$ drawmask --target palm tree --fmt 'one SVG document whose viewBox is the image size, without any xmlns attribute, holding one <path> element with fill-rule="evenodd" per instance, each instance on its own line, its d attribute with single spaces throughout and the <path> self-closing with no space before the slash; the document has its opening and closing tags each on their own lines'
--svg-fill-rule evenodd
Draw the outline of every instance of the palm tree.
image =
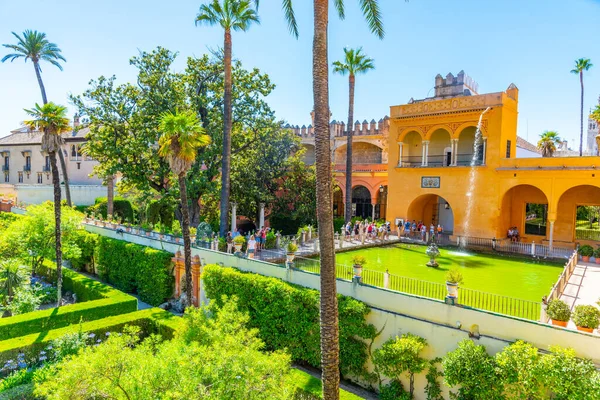
<svg viewBox="0 0 600 400">
<path fill-rule="evenodd" d="M 28 278 L 28 274 L 26 268 L 22 266 L 20 261 L 16 259 L 7 259 L 0 262 L 0 292 L 7 297 L 9 301 L 14 296 L 15 290 L 21 286 Z"/>
<path fill-rule="evenodd" d="M 220 209 L 220 235 L 224 236 L 227 229 L 230 192 L 231 139 L 232 121 L 232 89 L 231 68 L 232 48 L 231 31 L 247 31 L 252 23 L 260 23 L 259 18 L 255 10 L 251 8 L 250 0 L 223 0 L 221 4 L 220 0 L 212 0 L 211 4 L 202 4 L 196 18 L 196 24 L 219 25 L 224 29 L 224 93 L 223 134 L 222 181 Z"/>
<path fill-rule="evenodd" d="M 596 121 L 598 127 L 599 125 L 600 127 L 600 103 L 598 106 L 597 104 L 595 108 L 592 112 L 589 117 L 595 121 Z M 596 155 L 600 156 L 600 140 L 597 138 L 600 138 L 600 134 L 596 136 L 597 148 L 597 153 Z"/>
<path fill-rule="evenodd" d="M 184 243 L 185 276 L 186 282 L 186 290 L 188 306 L 192 306 L 192 282 L 190 225 L 186 183 L 186 175 L 195 160 L 198 149 L 209 144 L 211 138 L 206 135 L 196 114 L 191 111 L 184 111 L 174 113 L 168 112 L 161 115 L 159 128 L 162 134 L 159 140 L 159 155 L 168 160 L 171 169 L 177 177 L 179 185 L 182 217 L 182 231 Z"/>
<path fill-rule="evenodd" d="M 353 133 L 354 103 L 355 75 L 365 73 L 370 70 L 374 69 L 373 60 L 362 53 L 362 48 L 354 49 L 344 48 L 345 57 L 343 61 L 335 61 L 333 64 L 333 72 L 343 75 L 349 74 L 349 103 L 348 114 L 347 137 L 346 172 L 346 187 L 345 210 L 345 221 L 350 222 L 352 215 L 352 157 Z"/>
<path fill-rule="evenodd" d="M 12 61 L 22 58 L 26 61 L 30 59 L 33 64 L 36 75 L 41 92 L 43 104 L 48 104 L 45 88 L 41 76 L 41 72 L 40 61 L 46 61 L 63 71 L 60 61 L 66 61 L 57 45 L 48 41 L 45 33 L 29 30 L 25 30 L 22 37 L 12 31 L 18 43 L 16 45 L 10 44 L 3 44 L 3 46 L 14 51 L 14 53 L 6 54 L 0 61 L 4 63 L 9 60 Z M 59 151 L 59 156 L 64 179 L 66 199 L 69 206 L 72 206 L 68 178 L 68 172 L 62 151 Z"/>
<path fill-rule="evenodd" d="M 66 132 L 70 130 L 70 121 L 66 117 L 67 111 L 66 107 L 50 102 L 41 106 L 35 104 L 35 108 L 25 111 L 32 119 L 23 122 L 31 130 L 41 129 L 43 131 L 41 147 L 42 151 L 47 152 L 49 156 L 50 160 L 54 190 L 55 233 L 56 269 L 57 267 L 57 308 L 60 304 L 62 283 L 62 259 L 61 236 L 61 189 L 56 156 L 57 152 L 62 152 L 61 147 L 63 143 L 62 133 Z"/>
<path fill-rule="evenodd" d="M 580 119 L 580 138 L 579 155 L 582 156 L 583 154 L 583 120 L 584 98 L 584 90 L 583 75 L 583 71 L 588 71 L 593 65 L 589 59 L 582 58 L 575 61 L 575 68 L 571 70 L 571 73 L 578 74 L 580 79 L 581 91 Z"/>
<path fill-rule="evenodd" d="M 556 145 L 560 143 L 561 141 L 560 137 L 558 136 L 558 132 L 554 131 L 545 131 L 540 135 L 540 139 L 537 144 L 538 149 L 542 151 L 542 157 L 552 157 L 556 149 Z"/>
<path fill-rule="evenodd" d="M 320 304 L 320 331 L 323 396 L 325 400 L 337 400 L 339 396 L 339 338 L 335 264 L 332 195 L 332 180 L 329 126 L 329 102 L 328 81 L 329 75 L 328 64 L 328 36 L 329 0 L 313 0 L 314 8 L 313 69 L 313 95 L 315 116 L 314 121 L 316 156 L 316 181 L 317 213 L 321 269 Z M 384 35 L 383 25 L 377 0 L 359 0 L 359 4 L 371 31 L 381 39 Z M 298 29 L 291 0 L 282 0 L 283 8 L 289 29 L 294 36 L 298 36 Z M 344 19 L 344 0 L 334 0 L 334 5 L 340 18 Z"/>
</svg>

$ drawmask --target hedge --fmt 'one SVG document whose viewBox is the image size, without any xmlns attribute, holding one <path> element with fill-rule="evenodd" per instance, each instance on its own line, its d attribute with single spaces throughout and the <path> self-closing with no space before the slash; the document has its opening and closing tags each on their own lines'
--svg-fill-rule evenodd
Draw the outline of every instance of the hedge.
<svg viewBox="0 0 600 400">
<path fill-rule="evenodd" d="M 279 279 L 239 271 L 232 268 L 225 268 L 214 265 L 207 265 L 203 273 L 203 282 L 208 297 L 219 304 L 223 303 L 223 296 L 237 296 L 240 310 L 248 312 L 250 316 L 249 326 L 259 329 L 259 336 L 265 343 L 268 350 L 287 349 L 295 362 L 302 362 L 318 368 L 320 363 L 319 291 L 287 283 Z M 340 350 L 340 370 L 343 375 L 351 374 L 369 379 L 365 366 L 368 359 L 368 352 L 366 340 L 372 341 L 376 335 L 376 328 L 366 322 L 366 317 L 370 310 L 364 303 L 349 297 L 338 295 Z"/>
<path fill-rule="evenodd" d="M 77 295 L 78 303 L 61 307 L 37 311 L 0 319 L 0 341 L 49 330 L 61 328 L 73 324 L 77 324 L 81 321 L 92 321 L 110 316 L 133 312 L 137 310 L 137 299 L 101 283 L 70 270 L 63 268 L 63 290 L 72 292 Z M 56 271 L 51 262 L 47 261 L 38 269 L 38 273 L 44 275 L 50 280 L 56 280 Z"/>
<path fill-rule="evenodd" d="M 129 221 L 130 223 L 134 223 L 134 207 L 131 202 L 127 199 L 120 197 L 116 196 L 113 200 L 113 215 L 115 219 L 121 219 L 124 221 Z M 107 197 L 100 197 L 95 199 L 95 205 L 88 207 L 87 211 L 102 215 L 102 218 L 107 219 Z"/>
<path fill-rule="evenodd" d="M 4 365 L 9 359 L 15 359 L 19 353 L 23 353 L 28 360 L 36 358 L 43 349 L 52 341 L 68 333 L 78 332 L 81 326 L 81 331 L 92 333 L 99 337 L 103 337 L 106 332 L 121 332 L 125 326 L 140 326 L 144 335 L 159 334 L 166 339 L 171 339 L 181 322 L 181 318 L 161 309 L 154 308 L 113 316 L 93 321 L 78 323 L 57 329 L 47 330 L 6 340 L 0 342 L 0 364 Z"/>
<path fill-rule="evenodd" d="M 126 292 L 138 294 L 141 300 L 156 307 L 172 296 L 174 280 L 172 273 L 172 253 L 101 236 L 98 239 L 95 256 L 98 273 L 101 279 Z"/>
</svg>

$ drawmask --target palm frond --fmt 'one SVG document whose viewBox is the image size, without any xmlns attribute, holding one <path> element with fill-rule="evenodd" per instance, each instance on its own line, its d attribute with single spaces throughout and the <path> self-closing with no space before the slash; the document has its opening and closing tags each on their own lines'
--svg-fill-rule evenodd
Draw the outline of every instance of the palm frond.
<svg viewBox="0 0 600 400">
<path fill-rule="evenodd" d="M 338 15 L 341 20 L 344 20 L 345 18 L 345 13 L 344 0 L 334 0 L 334 5 L 337 11 Z"/>
<path fill-rule="evenodd" d="M 285 18 L 288 24 L 288 28 L 291 34 L 297 39 L 299 35 L 298 27 L 293 7 L 292 0 L 282 0 L 282 10 L 283 8 Z"/>
<path fill-rule="evenodd" d="M 360 6 L 371 32 L 375 34 L 378 38 L 383 39 L 385 35 L 381 13 L 379 7 L 378 0 L 359 0 Z"/>
<path fill-rule="evenodd" d="M 24 58 L 25 62 L 29 59 L 35 62 L 42 60 L 47 61 L 56 66 L 62 71 L 62 67 L 58 61 L 66 61 L 65 57 L 61 54 L 61 49 L 54 43 L 49 42 L 46 38 L 46 34 L 41 32 L 26 30 L 21 36 L 12 31 L 13 36 L 17 39 L 18 44 L 15 45 L 7 44 L 2 45 L 16 52 L 4 56 L 1 61 L 4 62 L 8 60 L 13 61 L 19 58 Z"/>
</svg>

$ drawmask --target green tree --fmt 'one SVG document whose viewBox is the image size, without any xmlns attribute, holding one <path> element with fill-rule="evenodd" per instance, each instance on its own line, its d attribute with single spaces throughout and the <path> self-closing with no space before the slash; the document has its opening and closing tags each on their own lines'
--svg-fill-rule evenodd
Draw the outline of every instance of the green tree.
<svg viewBox="0 0 600 400">
<path fill-rule="evenodd" d="M 186 289 L 188 306 L 192 306 L 192 279 L 190 225 L 186 183 L 186 176 L 195 160 L 198 149 L 207 145 L 210 141 L 210 137 L 204 134 L 204 130 L 201 126 L 197 116 L 192 111 L 182 111 L 180 112 L 163 114 L 160 121 L 160 129 L 163 133 L 159 141 L 159 155 L 167 159 L 172 170 L 178 180 L 182 217 L 181 225 L 184 243 L 184 256 Z"/>
<path fill-rule="evenodd" d="M 232 48 L 231 31 L 247 31 L 252 23 L 260 23 L 257 13 L 251 8 L 249 0 L 223 0 L 221 4 L 220 0 L 213 0 L 208 4 L 202 4 L 196 18 L 196 24 L 220 25 L 224 31 L 224 54 L 223 58 L 224 68 L 224 94 L 223 117 L 223 148 L 221 180 L 220 225 L 220 235 L 224 237 L 227 229 L 230 194 L 231 137 L 232 125 L 232 69 L 231 65 L 232 55 Z"/>
<path fill-rule="evenodd" d="M 4 44 L 3 46 L 10 49 L 15 52 L 4 56 L 0 61 L 4 62 L 8 60 L 13 61 L 17 59 L 23 58 L 26 63 L 29 59 L 33 64 L 40 89 L 44 106 L 48 103 L 45 88 L 41 76 L 41 72 L 40 61 L 45 61 L 50 63 L 58 68 L 62 71 L 63 69 L 59 61 L 67 61 L 62 55 L 61 50 L 56 44 L 49 42 L 46 38 L 46 34 L 41 32 L 25 30 L 22 37 L 12 31 L 13 36 L 17 39 L 18 44 Z M 59 151 L 59 158 L 64 179 L 65 189 L 65 193 L 68 205 L 72 206 L 71 199 L 67 168 L 63 153 Z"/>
<path fill-rule="evenodd" d="M 349 102 L 348 113 L 347 136 L 346 161 L 346 179 L 345 218 L 345 222 L 349 222 L 352 217 L 352 159 L 354 107 L 355 78 L 357 74 L 363 74 L 374 68 L 373 60 L 361 52 L 363 48 L 353 49 L 344 48 L 344 52 L 345 56 L 343 61 L 335 61 L 333 64 L 333 72 L 343 75 L 348 74 L 349 84 Z"/>
<path fill-rule="evenodd" d="M 460 400 L 487 400 L 502 399 L 502 389 L 496 369 L 495 359 L 487 354 L 484 346 L 480 345 L 475 345 L 470 339 L 464 339 L 459 343 L 458 348 L 450 352 L 444 357 L 442 362 L 446 384 L 451 387 L 461 385 L 457 393 L 453 393 L 450 397 Z"/>
<path fill-rule="evenodd" d="M 97 346 L 85 347 L 78 355 L 67 357 L 57 364 L 52 374 L 47 374 L 48 379 L 36 387 L 36 395 L 49 399 L 84 398 L 102 398 L 148 400 L 157 399 L 157 393 L 164 399 L 249 399 L 253 400 L 288 399 L 292 397 L 292 386 L 288 380 L 290 357 L 282 352 L 261 352 L 264 345 L 256 336 L 257 330 L 246 329 L 247 315 L 238 312 L 234 302 L 219 309 L 187 309 L 185 329 L 172 341 L 159 342 L 155 337 L 140 341 L 138 331 L 130 329 L 123 335 L 111 335 L 107 341 Z"/>
<path fill-rule="evenodd" d="M 404 334 L 400 337 L 391 338 L 384 343 L 381 348 L 377 349 L 373 355 L 373 361 L 376 365 L 379 371 L 390 378 L 399 380 L 403 373 L 407 373 L 409 380 L 409 392 L 412 399 L 414 392 L 414 375 L 420 373 L 428 366 L 428 361 L 419 355 L 428 344 L 424 338 L 409 333 Z"/>
<path fill-rule="evenodd" d="M 596 121 L 597 125 L 600 126 L 600 105 L 596 105 L 596 106 L 592 112 L 589 117 L 595 121 Z M 597 155 L 600 155 L 600 146 L 598 146 L 597 153 Z"/>
<path fill-rule="evenodd" d="M 584 100 L 584 93 L 583 72 L 589 70 L 593 65 L 590 59 L 581 58 L 575 61 L 575 68 L 571 70 L 571 73 L 579 75 L 581 88 L 581 94 L 580 117 L 580 136 L 579 155 L 582 156 L 583 154 L 583 128 L 584 124 L 583 120 Z"/>
<path fill-rule="evenodd" d="M 25 110 L 29 116 L 34 119 L 23 121 L 25 125 L 32 130 L 38 127 L 43 130 L 41 149 L 49 154 L 51 166 L 54 191 L 55 245 L 55 258 L 57 269 L 57 290 L 58 294 L 57 307 L 60 306 L 62 279 L 62 260 L 61 237 L 61 190 L 58 170 L 57 166 L 56 153 L 61 152 L 62 134 L 70 129 L 69 121 L 66 117 L 67 108 L 50 102 L 40 107 L 37 103 L 33 109 Z"/>
<path fill-rule="evenodd" d="M 539 364 L 540 358 L 537 348 L 526 342 L 519 340 L 514 343 L 506 347 L 495 356 L 497 367 L 504 386 L 505 394 L 510 398 L 532 400 L 543 399 L 545 395 L 541 385 L 542 375 Z"/>
<path fill-rule="evenodd" d="M 339 398 L 339 339 L 336 290 L 336 281 L 332 199 L 332 180 L 329 126 L 329 101 L 328 80 L 329 76 L 328 47 L 329 0 L 314 0 L 313 77 L 313 101 L 315 116 L 314 120 L 316 164 L 316 190 L 321 269 L 320 281 L 321 285 L 321 333 L 323 394 L 325 400 L 334 400 Z M 381 39 L 384 35 L 383 24 L 378 0 L 359 0 L 359 5 L 371 31 Z M 282 0 L 283 9 L 290 31 L 294 36 L 298 37 L 298 28 L 291 0 Z M 334 5 L 340 18 L 345 16 L 344 0 L 335 0 Z"/>
<path fill-rule="evenodd" d="M 597 398 L 600 387 L 600 374 L 596 369 L 591 361 L 577 358 L 573 349 L 553 346 L 549 348 L 552 354 L 542 355 L 540 361 L 540 377 L 544 386 L 552 393 L 553 399 L 560 400 L 591 400 Z"/>
<path fill-rule="evenodd" d="M 18 259 L 6 259 L 0 262 L 0 294 L 6 297 L 9 302 L 12 300 L 16 290 L 22 286 L 28 279 L 28 275 L 27 270 Z"/>
<path fill-rule="evenodd" d="M 537 144 L 537 148 L 542 152 L 542 157 L 552 157 L 556 149 L 556 145 L 560 143 L 562 139 L 558 136 L 558 132 L 554 131 L 545 131 L 540 135 L 540 139 Z"/>
</svg>

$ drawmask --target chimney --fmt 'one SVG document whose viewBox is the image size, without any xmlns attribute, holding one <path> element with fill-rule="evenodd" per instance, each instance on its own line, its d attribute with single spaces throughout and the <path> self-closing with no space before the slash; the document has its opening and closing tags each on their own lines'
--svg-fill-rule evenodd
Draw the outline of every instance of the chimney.
<svg viewBox="0 0 600 400">
<path fill-rule="evenodd" d="M 73 124 L 74 128 L 76 128 L 80 126 L 80 119 L 78 114 L 76 113 L 74 116 Z"/>
</svg>

